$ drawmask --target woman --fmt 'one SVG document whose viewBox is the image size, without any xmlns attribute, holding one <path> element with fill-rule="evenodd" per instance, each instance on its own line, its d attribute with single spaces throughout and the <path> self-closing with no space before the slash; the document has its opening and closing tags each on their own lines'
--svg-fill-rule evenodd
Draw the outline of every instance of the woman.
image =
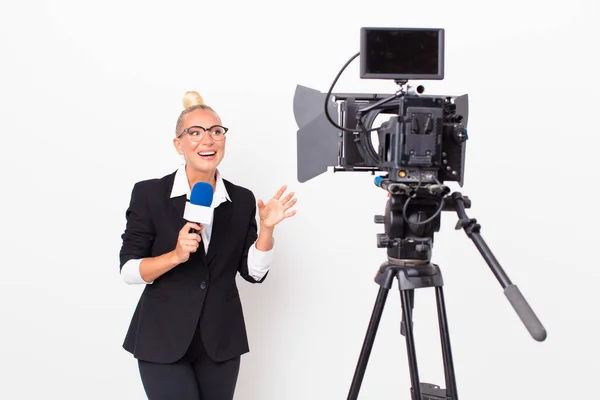
<svg viewBox="0 0 600 400">
<path fill-rule="evenodd" d="M 123 345 L 138 361 L 142 382 L 149 400 L 175 399 L 182 400 L 229 400 L 233 398 L 240 365 L 240 356 L 249 350 L 242 308 L 235 280 L 238 272 L 247 282 L 260 283 L 266 278 L 273 255 L 273 230 L 278 223 L 296 213 L 290 209 L 296 202 L 291 192 L 284 197 L 285 185 L 266 204 L 260 200 L 256 203 L 253 193 L 222 178 L 217 168 L 224 157 L 227 130 L 216 112 L 204 103 L 197 92 L 187 92 L 184 98 L 184 108 L 176 124 L 175 149 L 185 158 L 185 164 L 176 171 L 161 178 L 138 182 L 134 185 L 126 215 L 127 221 L 120 253 L 120 266 L 123 279 L 130 284 L 146 284 L 134 313 Z M 213 204 L 214 214 L 212 225 L 201 225 L 183 220 L 183 212 L 192 186 L 198 182 L 209 182 L 214 188 Z M 260 227 L 257 233 L 256 211 L 258 207 Z M 200 233 L 190 233 L 192 228 Z"/>
</svg>

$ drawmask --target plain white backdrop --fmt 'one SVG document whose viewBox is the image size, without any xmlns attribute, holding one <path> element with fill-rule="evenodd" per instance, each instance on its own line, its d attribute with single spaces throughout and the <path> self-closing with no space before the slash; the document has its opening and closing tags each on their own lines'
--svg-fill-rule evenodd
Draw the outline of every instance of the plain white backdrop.
<svg viewBox="0 0 600 400">
<path fill-rule="evenodd" d="M 442 266 L 459 395 L 461 399 L 575 399 L 591 395 L 598 371 L 599 284 L 597 188 L 598 138 L 598 4 L 593 0 L 511 1 L 349 1 L 253 2 L 43 1 L 3 2 L 0 8 L 0 161 L 2 222 L 0 297 L 0 399 L 145 399 L 135 360 L 120 347 L 141 289 L 123 284 L 118 273 L 118 255 L 130 191 L 135 181 L 170 174 L 181 162 L 171 142 L 184 91 L 196 90 L 217 110 L 230 130 L 222 173 L 232 181 L 250 188 L 258 198 L 267 199 L 284 183 L 298 194 L 297 215 L 276 228 L 276 260 L 264 285 L 240 284 L 252 352 L 243 357 L 236 399 L 281 400 L 346 399 L 378 287 L 372 279 L 386 252 L 376 247 L 376 236 L 382 229 L 372 218 L 384 210 L 386 197 L 367 174 L 325 174 L 301 185 L 296 179 L 296 127 L 291 105 L 296 83 L 326 91 L 342 65 L 359 50 L 359 30 L 361 26 L 436 27 L 446 28 L 446 79 L 423 83 L 428 94 L 470 94 L 470 106 L 465 193 L 474 203 L 468 213 L 482 224 L 482 234 L 512 280 L 517 284 L 549 332 L 545 343 L 534 342 L 518 319 L 488 267 L 464 232 L 454 230 L 456 215 L 444 213 L 432 260 Z M 404 337 L 399 336 L 400 304 L 397 286 L 390 292 L 359 399 L 411 398 Z M 423 290 L 416 293 L 415 328 L 421 380 L 444 385 L 433 289 Z M 340 79 L 336 91 L 394 93 L 393 82 L 359 80 L 357 59 Z"/>
</svg>

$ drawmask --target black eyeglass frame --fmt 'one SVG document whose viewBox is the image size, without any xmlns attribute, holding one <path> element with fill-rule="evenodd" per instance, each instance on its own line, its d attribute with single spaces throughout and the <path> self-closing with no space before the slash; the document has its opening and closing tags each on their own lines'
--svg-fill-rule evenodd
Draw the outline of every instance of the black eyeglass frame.
<svg viewBox="0 0 600 400">
<path fill-rule="evenodd" d="M 229 129 L 226 127 L 217 124 L 212 126 L 208 128 L 204 128 L 203 126 L 191 126 L 183 130 L 176 138 L 180 138 L 183 134 L 189 134 L 189 130 L 194 128 L 198 128 L 202 130 L 203 134 L 200 136 L 199 140 L 201 140 L 207 132 L 210 132 L 213 128 L 218 127 L 223 129 L 224 131 L 222 135 L 224 138 Z"/>
</svg>

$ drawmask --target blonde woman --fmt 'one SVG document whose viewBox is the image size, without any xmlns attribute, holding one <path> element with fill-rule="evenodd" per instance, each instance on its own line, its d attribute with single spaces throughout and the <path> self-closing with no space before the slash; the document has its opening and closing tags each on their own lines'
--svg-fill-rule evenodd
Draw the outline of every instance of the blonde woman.
<svg viewBox="0 0 600 400">
<path fill-rule="evenodd" d="M 221 176 L 218 167 L 224 156 L 228 130 L 217 113 L 203 102 L 202 98 L 196 91 L 184 94 L 184 109 L 177 120 L 174 147 L 186 160 L 179 169 L 161 178 L 142 181 L 134 185 L 126 215 L 126 224 L 120 254 L 120 271 L 127 284 L 145 284 L 144 289 L 133 315 L 123 346 L 137 359 L 143 385 L 149 400 L 233 400 L 242 355 L 249 350 L 243 313 L 235 278 L 238 273 L 248 282 L 261 284 L 266 278 L 273 255 L 273 232 L 276 225 L 297 212 L 290 209 L 297 202 L 292 193 L 285 195 L 285 185 L 267 202 L 257 201 L 250 190 L 232 183 Z M 183 220 L 183 212 L 192 187 L 198 182 L 207 182 L 214 187 L 213 207 L 214 215 L 212 224 L 200 226 Z M 258 209 L 260 226 L 255 222 Z M 199 233 L 190 233 L 192 227 Z"/>
</svg>

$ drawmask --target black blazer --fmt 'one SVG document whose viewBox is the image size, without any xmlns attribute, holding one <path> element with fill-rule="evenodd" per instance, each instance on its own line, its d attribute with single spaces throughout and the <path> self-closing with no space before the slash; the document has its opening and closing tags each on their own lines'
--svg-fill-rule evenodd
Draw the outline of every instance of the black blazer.
<svg viewBox="0 0 600 400">
<path fill-rule="evenodd" d="M 206 255 L 202 242 L 196 253 L 192 253 L 188 261 L 175 267 L 145 287 L 133 315 L 123 346 L 138 359 L 154 362 L 167 363 L 176 361 L 184 355 L 198 327 L 208 354 L 216 361 L 223 361 L 248 352 L 249 348 L 243 313 L 235 278 L 238 271 L 246 281 L 253 283 L 263 282 L 266 276 L 258 282 L 248 274 L 247 256 L 249 248 L 257 239 L 256 208 L 255 197 L 251 191 L 224 180 L 231 202 L 227 201 L 215 208 L 210 245 Z M 187 196 L 170 199 L 170 193 L 174 182 L 175 172 L 162 178 L 138 182 L 134 185 L 129 206 L 126 212 L 126 228 L 122 236 L 122 247 L 120 253 L 120 269 L 128 260 L 161 255 L 175 249 L 179 231 L 187 221 L 182 218 Z"/>
</svg>

